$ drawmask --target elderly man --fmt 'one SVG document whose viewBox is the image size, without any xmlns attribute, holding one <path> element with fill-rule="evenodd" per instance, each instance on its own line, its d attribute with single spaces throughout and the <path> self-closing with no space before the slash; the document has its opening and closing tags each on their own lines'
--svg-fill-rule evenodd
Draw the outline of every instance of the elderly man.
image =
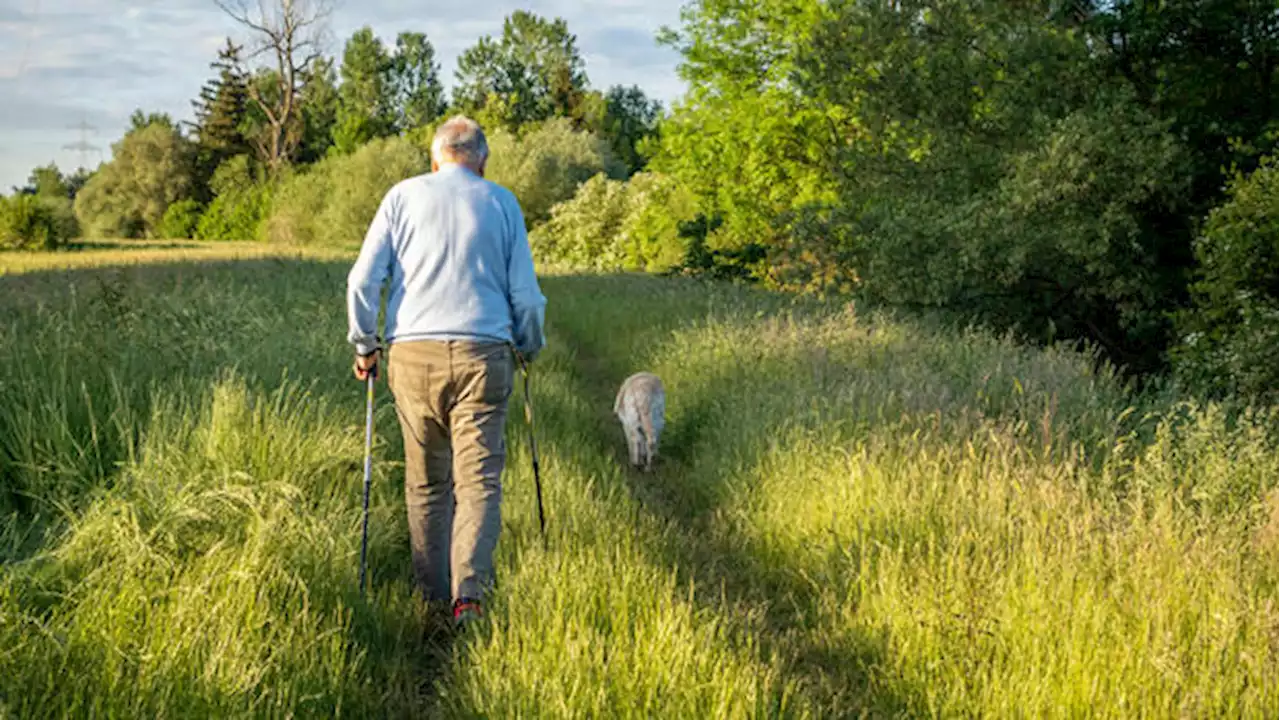
<svg viewBox="0 0 1280 720">
<path fill-rule="evenodd" d="M 382 343 L 375 333 L 382 286 L 389 280 L 385 326 L 388 382 L 397 407 L 405 448 L 405 491 L 413 566 L 418 587 L 429 603 L 452 604 L 453 618 L 459 623 L 479 617 L 482 596 L 494 580 L 493 557 L 500 529 L 501 475 L 505 461 L 504 426 L 515 373 L 511 345 L 530 362 L 543 346 L 544 299 L 536 278 L 521 208 L 511 192 L 483 178 L 488 152 L 485 135 L 476 121 L 458 115 L 439 127 L 432 144 L 432 173 L 400 181 L 383 199 L 348 278 L 349 341 L 356 346 L 355 375 L 362 380 L 375 369 Z"/>
</svg>

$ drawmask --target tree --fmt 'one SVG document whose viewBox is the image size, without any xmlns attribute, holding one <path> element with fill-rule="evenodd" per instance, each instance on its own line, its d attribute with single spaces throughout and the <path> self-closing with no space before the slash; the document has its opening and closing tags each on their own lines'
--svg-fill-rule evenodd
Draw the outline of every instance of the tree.
<svg viewBox="0 0 1280 720">
<path fill-rule="evenodd" d="M 297 160 L 302 163 L 314 163 L 324 157 L 333 143 L 333 134 L 337 119 L 339 99 L 333 62 L 330 58 L 317 58 L 308 69 L 301 93 L 302 119 L 302 138 L 297 154 Z"/>
<path fill-rule="evenodd" d="M 625 87 L 616 84 L 606 92 L 603 130 L 608 137 L 616 157 L 628 167 L 629 174 L 634 174 L 644 167 L 645 160 L 640 151 L 640 145 L 645 139 L 654 135 L 661 112 L 661 103 L 649 100 L 639 86 Z"/>
<path fill-rule="evenodd" d="M 301 139 L 301 133 L 296 130 L 301 112 L 299 98 L 307 70 L 322 54 L 323 34 L 331 9 L 328 0 L 263 0 L 257 3 L 246 0 L 216 0 L 219 7 L 236 22 L 248 29 L 253 34 L 248 59 L 266 56 L 271 73 L 258 76 L 270 79 L 274 92 L 266 93 L 263 82 L 249 82 L 249 94 L 265 120 L 265 132 L 256 141 L 259 155 L 273 173 L 278 172 L 291 158 Z"/>
<path fill-rule="evenodd" d="M 242 48 L 228 39 L 211 66 L 218 74 L 201 88 L 200 97 L 192 102 L 195 119 L 193 125 L 195 139 L 200 148 L 201 176 L 208 176 L 217 166 L 230 157 L 250 151 L 250 145 L 244 131 L 249 99 L 248 80 L 241 57 Z"/>
<path fill-rule="evenodd" d="M 73 195 L 63 175 L 54 162 L 48 165 L 34 168 L 27 182 L 37 197 L 54 198 L 69 198 Z"/>
<path fill-rule="evenodd" d="M 73 199 L 95 173 L 96 172 L 80 167 L 74 172 L 64 177 L 68 190 L 69 196 Z"/>
<path fill-rule="evenodd" d="M 422 33 L 402 32 L 397 36 L 395 53 L 391 62 L 389 83 L 392 94 L 396 127 L 402 132 L 428 125 L 444 113 L 446 106 L 444 90 L 439 77 L 439 65 L 435 62 L 433 46 Z"/>
<path fill-rule="evenodd" d="M 1161 118 L 1171 120 L 1193 155 L 1195 214 L 1200 216 L 1223 199 L 1222 169 L 1235 166 L 1246 172 L 1258 166 L 1260 158 L 1273 151 L 1279 80 L 1277 73 L 1277 8 L 1270 0 L 1165 0 L 1161 2 L 1121 0 L 1098 4 L 1089 26 L 1092 36 L 1108 51 L 1099 58 L 1104 69 L 1132 83 L 1140 100 Z"/>
<path fill-rule="evenodd" d="M 455 104 L 466 111 L 475 112 L 487 108 L 504 124 L 511 128 L 552 117 L 582 118 L 587 82 L 583 61 L 576 46 L 576 39 L 568 30 L 566 22 L 560 18 L 550 21 L 527 11 L 516 11 L 505 19 L 501 40 L 496 42 L 487 35 L 460 56 L 456 73 Z"/>
<path fill-rule="evenodd" d="M 1228 185 L 1227 201 L 1210 212 L 1195 246 L 1197 264 L 1195 280 L 1191 285 L 1192 307 L 1176 314 L 1181 342 L 1172 351 L 1176 374 L 1187 384 L 1216 398 L 1234 397 L 1262 405 L 1274 405 L 1277 397 L 1277 351 L 1280 341 L 1277 331 L 1278 273 L 1277 237 L 1280 233 L 1280 221 L 1276 199 L 1280 186 L 1274 157 L 1265 157 L 1251 174 L 1237 173 Z"/>
<path fill-rule="evenodd" d="M 355 32 L 345 45 L 340 73 L 342 81 L 339 91 L 339 107 L 334 133 L 335 150 L 346 155 L 372 138 L 394 134 L 393 98 L 389 78 L 392 61 L 381 41 L 373 33 L 370 27 L 366 26 Z"/>
<path fill-rule="evenodd" d="M 94 174 L 76 196 L 75 212 L 83 226 L 99 236 L 116 237 L 154 237 L 158 233 L 162 217 L 169 205 L 190 195 L 193 184 L 192 146 L 174 128 L 163 123 L 152 123 L 132 130 L 112 146 L 113 158 Z"/>
<path fill-rule="evenodd" d="M 130 130 L 140 130 L 152 125 L 157 125 L 178 132 L 179 128 L 170 115 L 162 112 L 145 112 L 140 109 L 136 109 L 130 117 Z"/>
</svg>

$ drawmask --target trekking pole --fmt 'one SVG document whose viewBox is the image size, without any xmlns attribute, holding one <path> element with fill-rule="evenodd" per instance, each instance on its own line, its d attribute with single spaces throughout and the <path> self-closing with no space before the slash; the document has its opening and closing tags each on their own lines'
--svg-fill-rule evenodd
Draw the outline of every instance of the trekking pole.
<svg viewBox="0 0 1280 720">
<path fill-rule="evenodd" d="M 369 504 L 371 484 L 374 390 L 376 370 L 376 365 L 367 372 L 365 453 L 364 462 L 363 495 L 363 512 L 362 535 L 359 574 L 359 583 L 362 596 L 366 593 L 366 578 L 369 513 Z"/>
<path fill-rule="evenodd" d="M 534 428 L 533 410 L 530 387 L 529 368 L 522 354 L 513 347 L 512 349 L 523 374 L 524 394 L 524 405 L 535 485 L 539 526 L 544 549 L 547 549 L 547 541 L 545 527 L 545 519 L 540 476 L 540 467 Z"/>
</svg>

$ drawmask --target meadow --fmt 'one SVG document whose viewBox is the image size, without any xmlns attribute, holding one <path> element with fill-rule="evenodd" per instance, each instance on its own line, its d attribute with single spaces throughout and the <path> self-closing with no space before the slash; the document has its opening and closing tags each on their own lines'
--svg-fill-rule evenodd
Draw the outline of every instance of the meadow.
<svg viewBox="0 0 1280 720">
<path fill-rule="evenodd" d="M 498 585 L 485 623 L 459 638 L 440 633 L 413 598 L 401 487 L 400 436 L 389 394 L 379 382 L 370 547 L 371 595 L 358 590 L 364 388 L 351 378 L 342 299 L 349 256 L 247 245 L 0 257 L 0 717 L 1273 717 L 1278 713 L 1276 413 L 1234 414 L 1155 389 L 1138 392 L 1090 357 L 1065 347 L 1031 348 L 985 332 L 842 302 L 809 300 L 732 285 L 634 274 L 545 274 L 549 347 L 532 370 L 533 395 L 548 514 L 547 543 L 539 539 L 520 393 L 513 394 Z M 668 427 L 659 468 L 650 476 L 627 470 L 621 431 L 609 412 L 618 383 L 638 369 L 655 370 L 668 385 Z"/>
</svg>

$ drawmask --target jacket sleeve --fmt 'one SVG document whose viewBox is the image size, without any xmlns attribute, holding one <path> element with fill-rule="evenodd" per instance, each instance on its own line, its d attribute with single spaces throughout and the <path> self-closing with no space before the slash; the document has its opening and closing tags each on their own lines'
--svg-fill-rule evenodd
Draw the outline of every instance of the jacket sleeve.
<svg viewBox="0 0 1280 720">
<path fill-rule="evenodd" d="M 354 345 L 358 354 L 367 355 L 379 349 L 381 340 L 377 333 L 377 321 L 380 308 L 382 287 L 390 273 L 393 251 L 391 232 L 394 225 L 391 215 L 395 204 L 392 192 L 384 198 L 368 230 L 359 255 L 348 276 L 347 291 L 348 341 Z"/>
<path fill-rule="evenodd" d="M 544 327 L 546 299 L 541 292 L 536 276 L 529 242 L 522 211 L 512 195 L 507 214 L 511 240 L 510 251 L 508 255 L 508 298 L 511 310 L 513 335 L 517 350 L 529 361 L 533 360 L 545 345 Z"/>
</svg>

